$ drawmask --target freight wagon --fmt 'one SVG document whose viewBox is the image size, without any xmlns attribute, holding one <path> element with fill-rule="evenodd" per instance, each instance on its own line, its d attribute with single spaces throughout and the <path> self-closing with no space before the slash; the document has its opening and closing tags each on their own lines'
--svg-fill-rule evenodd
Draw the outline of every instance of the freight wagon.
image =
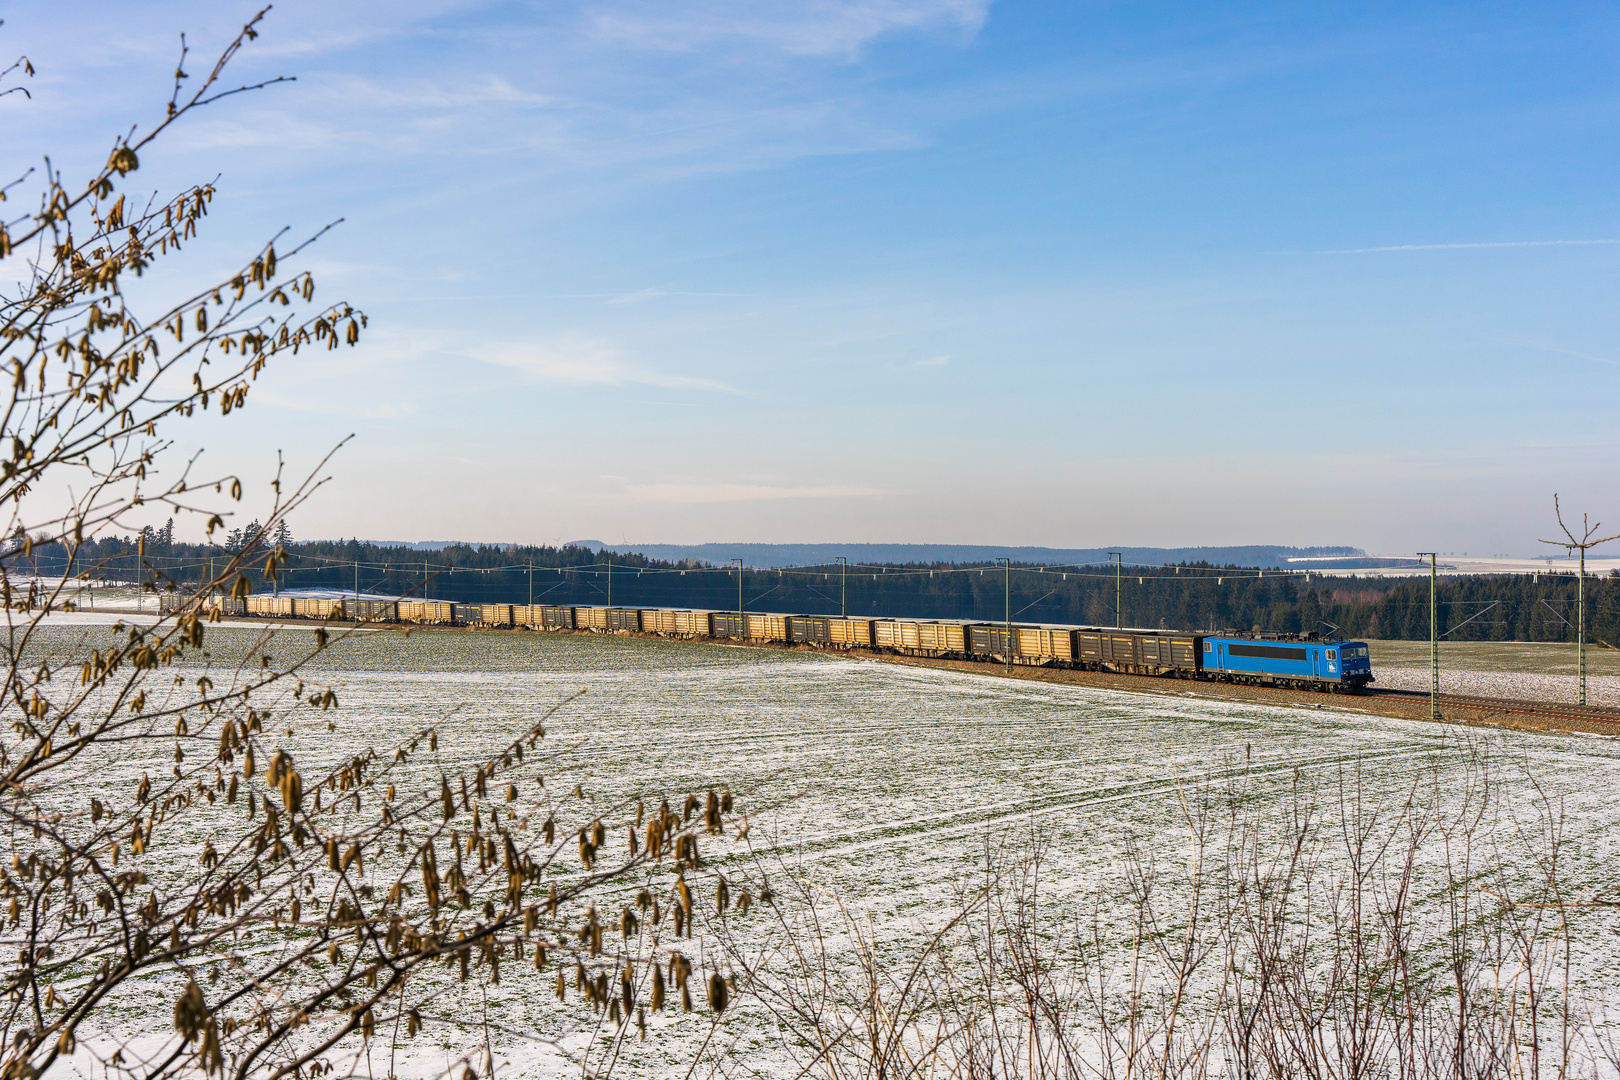
<svg viewBox="0 0 1620 1080">
<path fill-rule="evenodd" d="M 967 652 L 966 637 L 967 632 L 966 623 L 924 622 L 918 624 L 919 647 L 922 651 L 936 655 L 965 656 Z"/>
<path fill-rule="evenodd" d="M 1066 628 L 1038 627 L 1015 627 L 1017 654 L 1038 663 L 1071 662 L 1075 658 L 1074 641 L 1074 630 Z"/>
<path fill-rule="evenodd" d="M 402 600 L 398 602 L 400 621 L 430 624 L 450 624 L 456 620 L 456 605 L 446 601 L 416 600 Z"/>
<path fill-rule="evenodd" d="M 676 633 L 691 637 L 708 637 L 713 633 L 711 621 L 711 612 L 705 611 L 674 611 Z"/>
<path fill-rule="evenodd" d="M 509 627 L 513 625 L 513 604 L 487 604 L 478 605 L 477 623 L 484 626 L 501 627 Z"/>
<path fill-rule="evenodd" d="M 969 654 L 968 625 L 964 623 L 911 620 L 880 619 L 869 621 L 872 647 L 883 648 L 910 655 L 945 656 L 965 656 Z"/>
<path fill-rule="evenodd" d="M 879 619 L 872 622 L 873 642 L 876 647 L 893 649 L 901 651 L 916 650 L 920 648 L 920 634 L 917 622 L 909 621 Z"/>
<path fill-rule="evenodd" d="M 294 613 L 293 598 L 269 596 L 250 596 L 246 598 L 248 614 L 270 617 L 292 617 Z"/>
<path fill-rule="evenodd" d="M 839 618 L 829 620 L 829 639 L 832 644 L 847 647 L 870 647 L 873 643 L 873 625 L 871 620 Z"/>
<path fill-rule="evenodd" d="M 573 628 L 581 630 L 597 630 L 604 631 L 608 629 L 607 609 L 598 607 L 576 607 L 573 609 L 574 617 Z"/>
<path fill-rule="evenodd" d="M 825 616 L 789 616 L 787 620 L 788 640 L 797 643 L 810 643 L 821 644 L 830 642 L 830 619 Z"/>
<path fill-rule="evenodd" d="M 702 611 L 659 609 L 640 609 L 641 632 L 669 637 L 694 638 L 711 636 L 710 612 Z"/>
<path fill-rule="evenodd" d="M 1005 661 L 1010 654 L 1013 659 L 1021 658 L 1027 663 L 1042 665 L 1069 665 L 1074 659 L 1074 629 L 1061 627 L 1034 627 L 1015 624 L 1009 631 L 1005 624 L 969 625 L 967 636 L 969 654 Z"/>
<path fill-rule="evenodd" d="M 548 630 L 559 630 L 575 628 L 573 607 L 566 607 L 550 605 L 541 605 L 540 610 L 541 627 Z"/>
<path fill-rule="evenodd" d="M 343 603 L 342 599 L 324 598 L 296 598 L 291 601 L 292 607 L 291 613 L 294 617 L 319 620 L 344 619 Z"/>
<path fill-rule="evenodd" d="M 1198 635 L 1167 635 L 1153 632 L 1083 629 L 1077 632 L 1077 656 L 1081 666 L 1092 669 L 1134 674 L 1195 676 L 1200 668 Z"/>
<path fill-rule="evenodd" d="M 676 612 L 668 610 L 647 610 L 642 613 L 642 632 L 664 636 L 675 636 L 678 632 L 676 628 Z"/>
<path fill-rule="evenodd" d="M 344 606 L 348 617 L 362 621 L 377 622 L 398 622 L 398 603 L 394 601 L 364 599 L 360 600 L 344 599 Z"/>
<path fill-rule="evenodd" d="M 223 615 L 235 615 L 240 616 L 249 614 L 246 600 L 235 600 L 217 595 L 202 595 L 177 592 L 166 592 L 159 595 L 159 612 L 164 615 L 177 614 L 195 609 L 200 614 L 206 614 L 217 610 Z"/>
<path fill-rule="evenodd" d="M 257 596 L 237 599 L 216 595 L 202 596 L 173 593 L 160 596 L 159 613 L 168 614 L 177 613 L 194 607 L 201 613 L 217 611 L 223 616 L 249 616 L 283 618 L 304 618 L 334 621 L 398 622 L 398 602 L 366 599 Z"/>
<path fill-rule="evenodd" d="M 788 640 L 786 616 L 774 614 L 763 614 L 747 613 L 745 617 L 746 625 L 746 637 L 753 640 L 784 642 Z"/>
</svg>

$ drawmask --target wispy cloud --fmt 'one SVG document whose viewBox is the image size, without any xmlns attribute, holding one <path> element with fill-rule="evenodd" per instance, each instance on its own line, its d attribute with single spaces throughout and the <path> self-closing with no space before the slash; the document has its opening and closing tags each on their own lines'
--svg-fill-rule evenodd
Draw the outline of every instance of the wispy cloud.
<svg viewBox="0 0 1620 1080">
<path fill-rule="evenodd" d="M 710 0 L 673 6 L 660 2 L 626 2 L 598 5 L 587 17 L 594 33 L 600 40 L 649 50 L 683 52 L 730 42 L 797 55 L 852 56 L 874 39 L 893 32 L 937 30 L 977 33 L 986 18 L 990 0 L 822 0 L 808 4 L 799 0 Z"/>
<path fill-rule="evenodd" d="M 594 0 L 507 10 L 468 0 L 403 0 L 396 15 L 378 0 L 357 0 L 356 8 L 296 2 L 291 22 L 279 11 L 242 61 L 255 77 L 293 72 L 299 86 L 242 99 L 230 109 L 188 122 L 167 144 L 218 162 L 222 147 L 248 155 L 225 163 L 233 179 L 272 161 L 276 171 L 307 162 L 418 173 L 400 188 L 447 182 L 438 164 L 466 158 L 528 162 L 520 171 L 489 164 L 467 173 L 452 170 L 456 188 L 564 187 L 556 178 L 594 174 L 575 194 L 594 202 L 620 189 L 774 166 L 802 158 L 915 149 L 933 141 L 943 107 L 953 120 L 960 109 L 883 91 L 849 72 L 874 42 L 902 36 L 927 38 L 949 49 L 969 44 L 985 23 L 991 0 L 699 0 L 674 6 L 649 0 Z M 103 65 L 131 66 L 130 38 L 154 19 L 130 14 L 105 25 Z M 53 139 L 68 114 L 0 98 L 0 115 L 15 116 Z M 59 36 L 61 53 L 78 65 L 82 45 L 43 16 L 32 17 L 40 29 Z M 172 37 L 142 33 L 140 59 L 172 53 Z M 216 16 L 200 40 L 217 41 L 234 27 Z M 85 160 L 105 160 L 105 137 L 98 132 Z M 406 158 L 432 162 L 420 169 L 401 169 Z M 14 142 L 29 132 L 7 128 Z M 106 85 L 104 71 L 90 85 Z"/>
<path fill-rule="evenodd" d="M 336 400 L 316 395 L 289 396 L 259 389 L 249 399 L 263 405 L 309 413 L 344 416 L 369 420 L 382 420 L 399 419 L 415 415 L 417 408 L 413 402 L 357 402 L 350 400 Z"/>
<path fill-rule="evenodd" d="M 434 81 L 422 78 L 383 80 L 347 74 L 325 78 L 322 90 L 328 98 L 342 97 L 352 106 L 397 110 L 450 110 L 494 104 L 543 106 L 555 103 L 555 96 L 523 90 L 499 74 L 485 73 L 481 76 L 455 81 Z"/>
<path fill-rule="evenodd" d="M 476 354 L 483 362 L 516 370 L 539 379 L 569 383 L 619 386 L 636 384 L 672 388 L 704 389 L 737 394 L 737 389 L 719 381 L 664 373 L 627 361 L 620 351 L 597 339 L 576 335 L 570 335 L 525 344 L 496 346 Z"/>
<path fill-rule="evenodd" d="M 938 355 L 933 357 L 916 360 L 911 366 L 918 368 L 928 368 L 941 367 L 949 365 L 952 358 L 948 355 Z"/>
<path fill-rule="evenodd" d="M 669 297 L 742 297 L 750 294 L 735 292 L 675 290 L 661 288 L 647 288 L 628 293 L 570 294 L 575 296 L 602 298 L 607 304 L 622 305 L 633 305 Z"/>
<path fill-rule="evenodd" d="M 1563 240 L 1497 241 L 1427 244 L 1394 245 L 1349 249 L 1336 249 L 1317 252 L 1321 254 L 1357 254 L 1393 252 L 1545 247 L 1572 246 L 1599 246 L 1620 244 L 1620 239 L 1569 239 Z"/>
<path fill-rule="evenodd" d="M 639 485 L 628 485 L 626 495 L 633 500 L 672 503 L 711 503 L 759 501 L 873 497 L 889 494 L 884 489 L 847 485 L 802 485 L 798 486 L 715 482 L 692 482 Z"/>
<path fill-rule="evenodd" d="M 1552 346 L 1522 342 L 1514 342 L 1518 347 L 1536 351 L 1571 357 L 1611 366 L 1620 366 L 1620 360 Z"/>
</svg>

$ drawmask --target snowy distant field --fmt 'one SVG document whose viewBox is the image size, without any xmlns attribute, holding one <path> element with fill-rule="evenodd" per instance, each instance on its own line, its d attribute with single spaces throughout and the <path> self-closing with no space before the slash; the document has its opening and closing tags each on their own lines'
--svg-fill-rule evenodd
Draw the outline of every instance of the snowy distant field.
<svg viewBox="0 0 1620 1080">
<path fill-rule="evenodd" d="M 1576 650 L 1572 644 L 1500 642 L 1460 642 L 1440 645 L 1441 692 L 1498 697 L 1570 702 L 1576 701 Z M 1370 643 L 1377 687 L 1428 691 L 1430 683 L 1429 647 L 1427 642 L 1378 641 Z M 1620 652 L 1593 643 L 1588 645 L 1588 702 L 1620 706 Z"/>
<path fill-rule="evenodd" d="M 1440 684 L 1441 692 L 1491 697 L 1568 702 L 1577 701 L 1575 676 L 1514 672 L 1488 672 L 1447 669 L 1442 667 Z M 1430 686 L 1430 671 L 1426 664 L 1422 667 L 1408 666 L 1385 666 L 1376 669 L 1376 687 L 1427 691 Z M 1620 676 L 1588 676 L 1588 703 L 1620 706 Z"/>
<path fill-rule="evenodd" d="M 59 602 L 72 603 L 81 613 L 156 613 L 158 602 L 156 596 L 130 585 L 104 585 L 93 588 L 74 582 L 60 592 Z M 316 598 L 343 598 L 353 596 L 352 590 L 321 588 L 282 589 L 278 595 L 290 597 Z M 60 583 L 60 578 L 36 579 L 45 589 L 56 589 Z M 400 597 L 366 593 L 361 593 L 362 598 L 370 600 L 394 600 Z"/>
</svg>

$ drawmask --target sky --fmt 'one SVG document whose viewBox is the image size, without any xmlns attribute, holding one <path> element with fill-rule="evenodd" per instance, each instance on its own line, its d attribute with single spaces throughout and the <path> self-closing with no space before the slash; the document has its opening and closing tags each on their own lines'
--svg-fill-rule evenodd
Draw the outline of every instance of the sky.
<svg viewBox="0 0 1620 1080">
<path fill-rule="evenodd" d="M 237 82 L 288 74 L 297 80 L 208 106 L 142 158 L 141 190 L 166 192 L 217 176 L 219 193 L 181 276 L 224 274 L 282 227 L 304 236 L 341 217 L 308 257 L 323 300 L 345 299 L 368 313 L 372 330 L 359 348 L 300 355 L 263 376 L 243 412 L 174 428 L 177 450 L 244 476 L 251 518 L 277 458 L 306 471 L 346 435 L 325 488 L 290 522 L 297 537 L 543 543 L 847 542 L 1102 545 L 1352 544 L 1377 552 L 1535 553 L 1554 527 L 1551 500 L 1620 522 L 1619 188 L 1620 14 L 1611 4 L 1050 3 L 979 0 L 710 0 L 565 3 L 278 1 L 232 69 Z M 0 166 L 13 175 L 47 155 L 74 176 L 103 162 L 115 134 L 159 116 L 184 31 L 200 70 L 257 7 L 155 2 L 0 5 L 0 55 L 28 54 L 31 98 L 0 97 Z"/>
</svg>

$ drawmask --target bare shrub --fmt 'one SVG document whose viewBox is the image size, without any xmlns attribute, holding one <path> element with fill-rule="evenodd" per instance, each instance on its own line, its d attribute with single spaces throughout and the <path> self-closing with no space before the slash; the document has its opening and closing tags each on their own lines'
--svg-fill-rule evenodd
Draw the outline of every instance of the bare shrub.
<svg viewBox="0 0 1620 1080">
<path fill-rule="evenodd" d="M 1247 772 L 1181 788 L 1182 834 L 1125 853 L 1117 880 L 1100 884 L 1082 913 L 1068 900 L 1054 909 L 1042 890 L 1049 855 L 1042 837 L 985 851 L 981 878 L 964 889 L 953 913 L 934 924 L 881 936 L 868 920 L 781 864 L 772 867 L 774 932 L 765 944 L 726 940 L 753 993 L 780 1026 L 796 1073 L 836 1079 L 921 1077 L 1132 1078 L 1562 1077 L 1615 1069 L 1612 1047 L 1589 1002 L 1577 1000 L 1572 918 L 1613 906 L 1600 897 L 1571 894 L 1562 811 L 1545 796 L 1515 803 L 1494 775 L 1503 765 L 1466 744 L 1426 782 L 1391 792 L 1372 765 L 1347 766 L 1328 782 L 1312 783 L 1296 773 L 1283 791 Z"/>
</svg>

